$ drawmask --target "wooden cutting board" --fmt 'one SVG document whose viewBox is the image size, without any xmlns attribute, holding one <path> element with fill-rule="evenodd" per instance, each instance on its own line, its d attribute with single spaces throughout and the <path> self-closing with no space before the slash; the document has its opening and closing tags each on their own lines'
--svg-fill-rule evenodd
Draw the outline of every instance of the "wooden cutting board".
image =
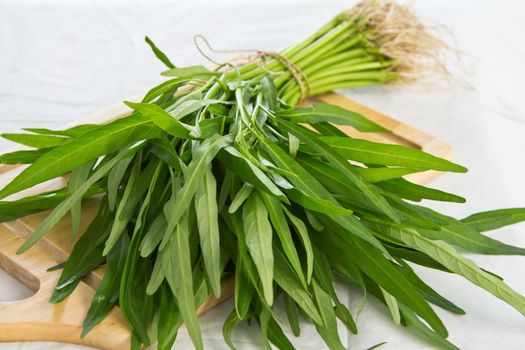
<svg viewBox="0 0 525 350">
<path fill-rule="evenodd" d="M 114 308 L 107 318 L 90 332 L 85 338 L 81 339 L 82 322 L 88 309 L 95 291 L 103 276 L 104 269 L 100 268 L 88 274 L 68 298 L 56 305 L 47 303 L 61 271 L 47 272 L 47 269 L 66 260 L 74 246 L 69 242 L 71 217 L 66 216 L 34 247 L 22 255 L 16 255 L 16 251 L 23 242 L 24 238 L 32 233 L 47 214 L 43 212 L 0 225 L 0 267 L 34 291 L 34 295 L 28 298 L 16 301 L 0 302 L 0 341 L 55 341 L 87 345 L 103 349 L 129 349 L 130 339 L 130 331 L 118 308 Z M 330 93 L 311 100 L 315 102 L 328 102 L 358 112 L 393 132 L 389 133 L 361 133 L 350 127 L 340 127 L 349 135 L 379 142 L 400 144 L 416 148 L 437 156 L 450 160 L 452 156 L 451 146 L 444 142 L 338 94 Z M 105 123 L 127 115 L 131 111 L 123 104 L 118 104 L 73 123 Z M 9 198 L 14 199 L 26 195 L 64 187 L 66 183 L 64 176 L 34 187 Z M 197 312 L 201 314 L 233 295 L 233 280 L 225 280 L 223 284 L 223 291 L 221 299 L 210 298 Z M 80 232 L 84 231 L 96 213 L 98 204 L 96 199 L 87 199 L 82 206 L 83 212 Z M 0 165 L 0 189 L 21 171 L 22 167 Z M 407 176 L 409 180 L 422 184 L 437 176 L 439 172 L 429 171 Z"/>
</svg>

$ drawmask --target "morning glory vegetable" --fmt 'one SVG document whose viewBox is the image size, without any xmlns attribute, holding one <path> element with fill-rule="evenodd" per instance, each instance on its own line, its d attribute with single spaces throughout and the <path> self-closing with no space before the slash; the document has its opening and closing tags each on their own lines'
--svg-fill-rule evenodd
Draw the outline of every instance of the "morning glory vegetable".
<svg viewBox="0 0 525 350">
<path fill-rule="evenodd" d="M 448 331 L 430 304 L 460 315 L 466 312 L 424 282 L 410 266 L 415 264 L 462 276 L 525 314 L 525 299 L 495 274 L 477 266 L 456 249 L 484 254 L 525 255 L 525 250 L 487 237 L 483 232 L 525 220 L 525 207 L 477 213 L 459 220 L 417 204 L 423 199 L 464 203 L 463 197 L 408 182 L 403 175 L 430 170 L 460 173 L 468 171 L 462 166 L 415 149 L 352 138 L 341 132 L 337 125 L 351 126 L 362 132 L 390 132 L 355 112 L 324 103 L 296 106 L 301 100 L 336 89 L 409 81 L 441 69 L 436 52 L 444 46 L 428 32 L 407 9 L 388 1 L 363 1 L 350 10 L 344 11 L 307 38 L 279 52 L 260 52 L 249 56 L 241 65 L 223 64 L 211 70 L 202 66 L 178 67 L 146 37 L 156 56 L 167 66 L 166 81 L 151 89 L 140 102 L 126 102 L 131 109 L 130 115 L 103 125 L 83 125 L 65 130 L 27 129 L 28 133 L 3 135 L 32 149 L 0 155 L 0 163 L 29 165 L 0 191 L 0 221 L 7 221 L 47 209 L 51 212 L 18 251 L 25 253 L 63 217 L 72 214 L 74 250 L 65 264 L 50 302 L 64 301 L 87 272 L 106 263 L 106 273 L 85 319 L 83 337 L 118 304 L 131 329 L 133 349 L 157 343 L 159 349 L 170 349 L 183 322 L 196 349 L 204 348 L 196 311 L 209 296 L 221 297 L 221 282 L 228 278 L 235 279 L 234 308 L 224 322 L 224 341 L 233 349 L 232 330 L 242 321 L 259 328 L 265 348 L 294 349 L 283 329 L 289 326 L 294 336 L 300 336 L 300 319 L 314 323 L 320 336 L 332 350 L 344 348 L 337 331 L 338 319 L 354 334 L 358 313 L 342 304 L 334 289 L 335 278 L 349 281 L 384 304 L 395 324 L 406 326 L 443 349 L 457 349 L 447 339 Z M 6 197 L 69 172 L 69 183 L 63 189 L 10 201 Z M 95 196 L 101 201 L 98 213 L 82 236 L 77 239 L 82 199 Z M 275 304 L 283 299 L 286 317 L 278 317 Z"/>
</svg>

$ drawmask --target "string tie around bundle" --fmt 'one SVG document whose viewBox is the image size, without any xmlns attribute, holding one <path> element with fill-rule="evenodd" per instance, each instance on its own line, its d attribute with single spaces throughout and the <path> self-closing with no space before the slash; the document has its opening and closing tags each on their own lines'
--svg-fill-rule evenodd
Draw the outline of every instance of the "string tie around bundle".
<svg viewBox="0 0 525 350">
<path fill-rule="evenodd" d="M 260 60 L 264 60 L 266 58 L 273 58 L 280 62 L 292 76 L 300 90 L 301 99 L 307 98 L 311 92 L 309 80 L 305 73 L 295 64 L 289 59 L 277 52 L 271 51 L 265 51 L 253 49 L 216 49 L 212 47 L 206 37 L 200 34 L 196 34 L 194 37 L 194 43 L 196 48 L 203 57 L 209 61 L 219 66 L 227 64 L 234 64 L 231 62 L 219 62 L 211 57 L 203 50 L 198 41 L 199 38 L 205 45 L 210 52 L 217 53 L 251 53 L 251 55 L 242 57 L 243 59 L 247 59 L 249 63 L 253 63 L 258 64 Z"/>
</svg>

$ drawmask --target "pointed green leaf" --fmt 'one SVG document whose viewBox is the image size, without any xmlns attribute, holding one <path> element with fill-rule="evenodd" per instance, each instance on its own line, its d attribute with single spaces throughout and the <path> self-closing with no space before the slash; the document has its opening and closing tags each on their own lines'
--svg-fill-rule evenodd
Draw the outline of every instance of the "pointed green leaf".
<svg viewBox="0 0 525 350">
<path fill-rule="evenodd" d="M 132 144 L 137 141 L 161 136 L 163 132 L 150 121 L 139 115 L 132 115 L 101 126 L 81 135 L 73 140 L 53 149 L 40 157 L 0 191 L 0 198 L 2 198 L 63 174 L 88 162 L 96 159 L 103 155 L 111 153 L 125 146 Z"/>
<path fill-rule="evenodd" d="M 72 194 L 55 208 L 40 224 L 37 228 L 18 250 L 16 254 L 21 254 L 31 247 L 44 235 L 53 227 L 57 224 L 60 220 L 80 198 L 82 198 L 91 186 L 109 172 L 109 171 L 115 164 L 121 160 L 131 156 L 140 149 L 144 145 L 139 145 L 125 152 L 120 153 L 102 166 L 96 169 L 87 181 L 86 181 Z"/>
<path fill-rule="evenodd" d="M 246 200 L 251 194 L 254 188 L 251 184 L 247 183 L 244 183 L 233 199 L 228 209 L 228 213 L 232 214 L 235 213 L 238 209 Z"/>
<path fill-rule="evenodd" d="M 311 294 L 303 288 L 293 272 L 285 262 L 284 258 L 276 258 L 276 261 L 274 271 L 274 277 L 276 282 L 297 304 L 316 324 L 323 324 L 323 320 L 317 308 L 314 303 Z"/>
<path fill-rule="evenodd" d="M 198 319 L 196 313 L 197 309 L 195 304 L 191 261 L 189 243 L 189 237 L 190 233 L 186 216 L 185 215 L 176 227 L 167 246 L 169 259 L 169 264 L 165 273 L 169 284 L 173 293 L 176 297 L 181 314 L 191 339 L 196 349 L 203 350 L 202 338 Z"/>
<path fill-rule="evenodd" d="M 465 198 L 439 190 L 412 183 L 402 178 L 393 179 L 377 183 L 377 186 L 400 197 L 415 201 L 419 201 L 423 199 L 461 203 L 465 203 Z"/>
<path fill-rule="evenodd" d="M 379 143 L 360 139 L 337 137 L 328 136 L 319 138 L 324 142 L 330 146 L 345 158 L 367 164 L 371 164 L 389 166 L 398 166 L 410 168 L 427 169 L 465 173 L 468 170 L 464 167 L 443 159 L 432 155 L 419 150 L 400 145 Z"/>
<path fill-rule="evenodd" d="M 307 289 L 307 282 L 304 276 L 299 257 L 291 233 L 289 226 L 284 213 L 282 205 L 277 198 L 265 193 L 260 193 L 269 215 L 271 223 L 281 243 L 284 254 L 291 265 L 304 288 Z"/>
<path fill-rule="evenodd" d="M 54 208 L 69 196 L 68 190 L 64 188 L 59 190 L 47 192 L 22 198 L 14 201 L 0 201 L 0 222 L 12 221 L 18 218 L 42 211 Z M 104 190 L 98 185 L 94 185 L 87 190 L 83 197 L 84 199 L 100 193 Z"/>
<path fill-rule="evenodd" d="M 159 106 L 154 104 L 142 103 L 135 103 L 126 101 L 125 104 L 146 118 L 150 119 L 154 123 L 160 128 L 169 134 L 178 138 L 187 139 L 189 138 L 191 127 L 184 124 L 175 118 L 165 111 Z"/>
<path fill-rule="evenodd" d="M 269 305 L 273 305 L 273 278 L 274 258 L 272 248 L 272 235 L 273 237 L 272 227 L 268 218 L 268 213 L 258 193 L 253 193 L 243 206 L 243 220 L 246 244 L 259 274 L 265 299 Z"/>
<path fill-rule="evenodd" d="M 223 149 L 219 154 L 219 158 L 226 167 L 244 181 L 251 184 L 255 187 L 260 190 L 279 197 L 284 197 L 283 193 L 265 173 L 244 156 L 234 147 L 230 146 Z"/>
<path fill-rule="evenodd" d="M 338 203 L 327 190 L 314 176 L 291 157 L 281 148 L 274 143 L 260 137 L 259 142 L 263 149 L 277 165 L 279 167 L 296 175 L 289 178 L 293 185 L 306 193 L 316 197 L 333 201 L 334 203 Z M 367 241 L 386 254 L 388 254 L 382 244 L 375 238 L 370 230 L 369 230 L 356 219 L 351 216 L 337 216 L 329 219 L 330 225 L 335 222 L 342 227 L 347 228 L 349 233 L 356 235 Z"/>
<path fill-rule="evenodd" d="M 479 232 L 483 232 L 492 230 L 520 222 L 525 221 L 525 208 L 510 208 L 506 209 L 502 209 L 483 212 L 473 214 L 460 221 Z"/>
<path fill-rule="evenodd" d="M 39 149 L 44 148 L 52 148 L 61 145 L 70 140 L 69 138 L 65 137 L 46 135 L 20 134 L 13 134 L 5 133 L 0 135 L 3 138 L 23 145 Z"/>
<path fill-rule="evenodd" d="M 190 66 L 179 68 L 174 68 L 160 73 L 164 76 L 171 76 L 180 78 L 189 77 L 199 77 L 203 78 L 210 77 L 216 75 L 220 75 L 220 72 L 211 71 L 201 65 L 194 66 Z"/>
<path fill-rule="evenodd" d="M 30 164 L 36 161 L 39 157 L 48 152 L 53 148 L 42 148 L 35 150 L 24 150 L 7 153 L 0 155 L 0 164 Z"/>
<path fill-rule="evenodd" d="M 345 348 L 341 342 L 338 332 L 338 328 L 337 321 L 334 309 L 332 305 L 332 301 L 328 293 L 326 293 L 313 279 L 312 286 L 313 294 L 317 305 L 318 305 L 323 322 L 322 324 L 315 324 L 317 330 L 330 349 L 336 349 L 344 350 Z"/>
<path fill-rule="evenodd" d="M 389 167 L 367 168 L 360 167 L 356 167 L 356 171 L 364 178 L 370 182 L 374 183 L 394 179 L 404 176 L 409 174 L 418 173 L 422 171 L 421 169 L 413 168 Z"/>
<path fill-rule="evenodd" d="M 196 216 L 200 241 L 200 246 L 203 257 L 205 270 L 213 293 L 216 297 L 220 297 L 221 290 L 220 251 L 220 242 L 218 220 L 218 210 L 216 196 L 217 189 L 216 186 L 216 181 L 211 169 L 211 165 L 208 165 L 203 177 L 197 187 L 194 199 Z"/>
<path fill-rule="evenodd" d="M 75 192 L 87 179 L 94 165 L 94 162 L 90 162 L 78 168 L 73 170 L 69 179 L 68 189 L 71 194 Z M 78 233 L 80 225 L 81 213 L 81 204 L 82 198 L 79 198 L 77 202 L 72 205 L 71 210 L 71 220 L 72 224 L 71 233 L 71 237 L 70 241 L 73 242 L 76 240 Z"/>
<path fill-rule="evenodd" d="M 153 42 L 147 35 L 145 38 L 146 43 L 150 46 L 150 47 L 157 58 L 169 68 L 175 68 L 175 66 L 169 59 Z"/>
<path fill-rule="evenodd" d="M 81 337 L 83 337 L 105 318 L 117 303 L 119 296 L 120 278 L 124 268 L 125 262 L 129 247 L 129 238 L 124 235 L 115 246 L 108 256 L 105 273 L 103 279 L 94 296 L 86 317 L 83 322 L 82 327 L 83 328 Z"/>
<path fill-rule="evenodd" d="M 434 241 L 423 237 L 413 230 L 405 229 L 400 230 L 389 230 L 388 234 L 400 240 L 409 246 L 426 254 L 442 264 L 451 271 L 464 277 L 474 284 L 484 289 L 507 303 L 525 316 L 525 297 L 524 297 L 512 289 L 501 280 L 479 268 L 472 260 L 463 257 L 458 254 L 453 247 L 442 241 Z"/>
<path fill-rule="evenodd" d="M 312 124 L 324 122 L 328 122 L 340 125 L 349 125 L 362 132 L 387 132 L 389 131 L 372 121 L 364 117 L 360 114 L 335 105 L 323 103 L 318 103 L 308 107 L 301 107 L 285 110 L 279 113 L 279 116 L 289 119 L 291 122 L 300 123 L 307 123 Z"/>
<path fill-rule="evenodd" d="M 181 217 L 186 211 L 190 205 L 199 183 L 203 177 L 208 166 L 222 148 L 227 147 L 232 141 L 232 137 L 228 135 L 222 136 L 217 135 L 207 140 L 193 150 L 193 158 L 186 170 L 184 176 L 185 182 L 183 187 L 177 192 L 175 204 L 168 213 L 167 220 L 167 225 L 163 241 L 164 245 Z"/>
<path fill-rule="evenodd" d="M 360 176 L 347 161 L 340 156 L 331 146 L 329 146 L 318 138 L 314 137 L 303 127 L 282 121 L 279 121 L 279 126 L 285 130 L 285 131 L 293 133 L 309 146 L 313 148 L 317 152 L 327 159 L 333 170 L 341 173 L 346 177 L 348 181 L 354 184 L 375 205 L 394 221 L 398 222 L 399 219 L 392 209 L 374 186 L 369 183 Z"/>
<path fill-rule="evenodd" d="M 249 311 L 253 296 L 254 292 L 254 287 L 250 280 L 247 274 L 246 267 L 243 261 L 242 255 L 238 255 L 235 268 L 235 287 L 234 294 L 235 310 L 240 320 L 246 319 Z"/>
</svg>

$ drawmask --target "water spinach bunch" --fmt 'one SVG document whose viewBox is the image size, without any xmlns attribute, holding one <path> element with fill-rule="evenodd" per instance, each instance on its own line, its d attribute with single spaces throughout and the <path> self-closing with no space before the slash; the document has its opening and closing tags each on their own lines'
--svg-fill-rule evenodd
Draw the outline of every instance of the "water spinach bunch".
<svg viewBox="0 0 525 350">
<path fill-rule="evenodd" d="M 482 233 L 525 219 L 525 209 L 516 208 L 480 213 L 458 220 L 416 203 L 424 199 L 464 203 L 463 197 L 408 182 L 402 176 L 423 171 L 466 172 L 464 167 L 412 148 L 351 138 L 336 127 L 347 124 L 362 132 L 390 132 L 357 113 L 326 103 L 297 107 L 299 100 L 335 89 L 408 80 L 426 65 L 433 65 L 431 54 L 436 42 L 404 8 L 389 2 L 364 2 L 334 18 L 310 37 L 277 53 L 260 53 L 241 66 L 224 65 L 212 71 L 201 66 L 177 67 L 148 39 L 155 54 L 167 66 L 165 82 L 151 89 L 140 103 L 127 103 L 132 110 L 128 116 L 103 125 L 84 124 L 64 130 L 27 129 L 28 133 L 3 135 L 32 149 L 3 154 L 0 163 L 29 165 L 0 192 L 0 199 L 70 172 L 67 187 L 41 194 L 0 202 L 0 221 L 6 221 L 51 208 L 50 213 L 19 250 L 25 253 L 65 215 L 71 215 L 73 251 L 65 265 L 50 302 L 58 303 L 71 294 L 84 275 L 105 263 L 106 272 L 85 319 L 84 336 L 118 304 L 131 329 L 133 349 L 157 342 L 159 349 L 170 349 L 183 322 L 197 350 L 204 348 L 196 310 L 210 297 L 221 297 L 223 280 L 234 279 L 234 307 L 224 324 L 224 341 L 233 348 L 231 332 L 239 322 L 250 321 L 260 327 L 264 348 L 294 349 L 282 327 L 289 328 L 296 337 L 300 334 L 300 318 L 312 322 L 330 349 L 344 349 L 337 330 L 338 319 L 353 333 L 357 333 L 356 314 L 341 302 L 333 286 L 336 278 L 356 284 L 365 295 L 372 295 L 385 305 L 396 324 L 406 325 L 442 348 L 457 349 L 447 339 L 447 330 L 430 303 L 456 314 L 465 314 L 462 309 L 432 289 L 410 267 L 415 264 L 462 276 L 525 314 L 525 299 L 495 274 L 480 268 L 455 249 L 484 254 L 525 254 L 525 250 L 490 238 Z M 83 198 L 94 197 L 100 201 L 98 213 L 82 236 L 77 239 Z M 284 301 L 284 314 L 273 305 L 279 298 Z"/>
</svg>

